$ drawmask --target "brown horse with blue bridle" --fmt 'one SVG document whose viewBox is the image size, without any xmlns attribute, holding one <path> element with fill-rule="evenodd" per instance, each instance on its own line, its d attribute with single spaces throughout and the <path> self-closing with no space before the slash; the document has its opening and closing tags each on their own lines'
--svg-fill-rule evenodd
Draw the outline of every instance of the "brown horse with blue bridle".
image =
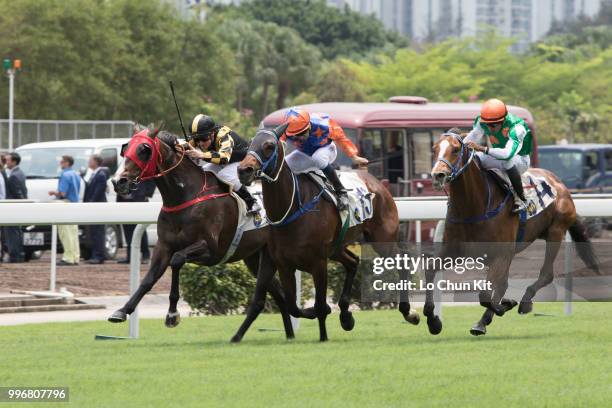
<svg viewBox="0 0 612 408">
<path fill-rule="evenodd" d="M 339 302 L 341 327 L 346 331 L 354 329 L 354 318 L 349 310 L 351 289 L 360 258 L 349 249 L 348 245 L 364 237 L 378 253 L 393 256 L 398 253 L 399 225 L 397 208 L 391 194 L 376 178 L 364 171 L 357 172 L 369 192 L 374 194 L 372 206 L 372 217 L 357 225 L 344 230 L 342 220 L 335 204 L 322 197 L 323 189 L 309 178 L 308 174 L 294 174 L 285 161 L 285 144 L 278 139 L 285 133 L 286 124 L 274 130 L 259 130 L 250 145 L 248 154 L 240 164 L 238 170 L 240 181 L 247 186 L 256 179 L 262 180 L 264 206 L 272 227 L 270 235 L 269 251 L 278 269 L 291 314 L 295 317 L 318 318 L 321 342 L 328 340 L 325 320 L 330 311 L 327 301 L 327 259 L 335 260 L 343 265 L 347 273 Z M 315 308 L 299 309 L 295 304 L 296 294 L 295 277 L 296 269 L 312 273 L 315 287 Z M 398 308 L 408 322 L 418 325 L 419 315 L 410 309 L 407 294 L 403 292 Z M 254 297 L 255 301 L 261 301 L 267 282 L 260 277 Z"/>
<path fill-rule="evenodd" d="M 557 191 L 553 202 L 532 218 L 521 220 L 521 215 L 512 212 L 512 194 L 497 181 L 492 174 L 481 167 L 474 151 L 464 143 L 463 136 L 453 132 L 442 134 L 434 146 L 435 163 L 432 169 L 434 187 L 441 189 L 447 187 L 449 201 L 441 256 L 458 256 L 466 251 L 470 243 L 488 243 L 494 253 L 487 261 L 488 267 L 487 280 L 492 283 L 492 290 L 481 291 L 479 295 L 480 303 L 486 310 L 480 320 L 470 329 L 473 335 L 486 334 L 486 326 L 490 324 L 494 315 L 500 316 L 517 305 L 516 301 L 504 298 L 508 283 L 508 273 L 513 257 L 537 239 L 546 240 L 545 260 L 536 282 L 527 288 L 520 302 L 519 313 L 529 313 L 533 307 L 533 299 L 537 291 L 553 281 L 553 264 L 567 230 L 576 244 L 578 255 L 591 270 L 598 271 L 597 260 L 583 224 L 577 217 L 575 208 L 570 192 L 555 175 L 544 169 L 533 168 L 528 170 L 532 176 L 544 179 L 547 186 Z M 427 316 L 429 331 L 437 335 L 442 329 L 442 323 L 434 311 L 433 292 L 428 289 L 423 313 Z M 433 282 L 435 271 L 426 271 L 427 282 Z"/>
</svg>

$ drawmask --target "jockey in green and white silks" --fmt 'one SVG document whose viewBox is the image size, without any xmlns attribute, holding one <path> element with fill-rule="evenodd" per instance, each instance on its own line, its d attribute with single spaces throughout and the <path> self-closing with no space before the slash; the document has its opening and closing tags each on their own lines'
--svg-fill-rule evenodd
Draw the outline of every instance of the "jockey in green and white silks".
<svg viewBox="0 0 612 408">
<path fill-rule="evenodd" d="M 484 168 L 498 168 L 506 171 L 512 184 L 514 195 L 515 212 L 523 210 L 526 206 L 521 176 L 530 166 L 530 154 L 532 150 L 532 137 L 530 129 L 524 120 L 508 112 L 505 104 L 496 98 L 484 102 L 481 113 L 474 122 L 473 129 L 463 141 L 476 150 L 481 163 Z"/>
</svg>

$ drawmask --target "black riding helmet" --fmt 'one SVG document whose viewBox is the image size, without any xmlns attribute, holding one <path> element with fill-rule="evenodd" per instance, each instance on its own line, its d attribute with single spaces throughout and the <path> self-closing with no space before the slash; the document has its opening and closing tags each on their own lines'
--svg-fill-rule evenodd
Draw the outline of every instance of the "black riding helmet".
<svg viewBox="0 0 612 408">
<path fill-rule="evenodd" d="M 193 120 L 191 126 L 191 134 L 194 140 L 198 141 L 201 140 L 206 140 L 210 138 L 211 133 L 214 129 L 216 125 L 213 119 L 209 116 L 202 114 L 198 114 Z"/>
</svg>

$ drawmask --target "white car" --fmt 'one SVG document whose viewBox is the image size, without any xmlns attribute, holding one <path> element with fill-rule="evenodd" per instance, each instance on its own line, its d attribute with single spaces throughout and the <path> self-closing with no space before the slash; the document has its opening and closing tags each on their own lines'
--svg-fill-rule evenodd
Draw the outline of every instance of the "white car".
<svg viewBox="0 0 612 408">
<path fill-rule="evenodd" d="M 104 166 L 109 168 L 111 175 L 115 174 L 122 166 L 123 159 L 120 155 L 121 146 L 129 141 L 129 138 L 115 138 L 111 139 L 87 139 L 34 143 L 23 145 L 15 150 L 21 155 L 20 167 L 26 175 L 26 183 L 28 191 L 28 198 L 37 201 L 53 201 L 52 197 L 47 194 L 51 190 L 57 190 L 58 180 L 61 170 L 59 166 L 61 156 L 70 154 L 74 159 L 73 169 L 78 173 L 83 174 L 86 181 L 90 178 L 92 172 L 88 168 L 89 157 L 93 154 L 97 154 L 102 157 Z M 49 228 L 40 227 L 27 227 L 24 236 L 24 243 L 27 257 L 37 250 L 50 249 L 50 234 L 43 233 Z M 106 244 L 107 258 L 112 259 L 116 257 L 119 247 L 126 245 L 122 229 L 120 225 L 108 225 L 106 229 Z M 157 240 L 156 226 L 152 225 L 147 231 L 150 245 L 154 245 Z M 116 195 L 109 178 L 107 193 L 108 202 L 116 202 Z M 85 240 L 81 240 L 81 246 L 86 255 L 89 249 L 86 244 Z M 82 181 L 80 192 L 81 201 L 84 193 L 84 182 Z M 157 191 L 152 201 L 162 201 Z M 81 227 L 78 234 L 82 235 Z"/>
</svg>

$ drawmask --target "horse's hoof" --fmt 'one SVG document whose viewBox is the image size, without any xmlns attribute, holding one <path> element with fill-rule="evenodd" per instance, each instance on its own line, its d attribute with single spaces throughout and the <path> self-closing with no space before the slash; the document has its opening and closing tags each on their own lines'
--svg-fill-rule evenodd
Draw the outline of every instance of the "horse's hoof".
<svg viewBox="0 0 612 408">
<path fill-rule="evenodd" d="M 330 306 L 328 305 L 330 304 L 326 304 L 326 314 L 328 315 L 332 313 L 332 310 Z"/>
<path fill-rule="evenodd" d="M 179 325 L 180 321 L 180 315 L 179 311 L 174 313 L 168 313 L 166 316 L 165 322 L 165 326 L 169 328 L 173 328 Z"/>
<path fill-rule="evenodd" d="M 117 323 L 121 323 L 126 321 L 127 319 L 127 314 L 120 310 L 116 310 L 108 319 L 109 322 Z"/>
<path fill-rule="evenodd" d="M 404 319 L 409 323 L 414 325 L 418 325 L 420 322 L 420 315 L 415 311 L 411 311 L 407 314 L 404 314 Z"/>
<path fill-rule="evenodd" d="M 527 314 L 531 312 L 533 308 L 533 302 L 529 301 L 530 302 L 521 302 L 519 306 L 518 313 L 521 314 Z"/>
<path fill-rule="evenodd" d="M 241 342 L 242 338 L 243 337 L 238 334 L 235 334 L 230 340 L 231 343 L 237 343 Z"/>
<path fill-rule="evenodd" d="M 518 302 L 512 299 L 505 299 L 503 300 L 502 300 L 501 304 L 505 307 L 506 311 L 510 311 L 511 310 L 515 307 L 517 306 Z"/>
<path fill-rule="evenodd" d="M 486 335 L 486 327 L 483 323 L 479 322 L 478 322 L 470 329 L 470 333 L 474 336 Z"/>
<path fill-rule="evenodd" d="M 439 317 L 437 316 L 427 317 L 427 322 L 430 334 L 434 335 L 438 335 L 442 330 L 442 323 Z"/>
<path fill-rule="evenodd" d="M 342 312 L 340 315 L 340 320 L 342 328 L 346 331 L 350 331 L 354 328 L 355 324 L 355 320 L 351 312 L 348 312 L 344 314 Z"/>
</svg>

